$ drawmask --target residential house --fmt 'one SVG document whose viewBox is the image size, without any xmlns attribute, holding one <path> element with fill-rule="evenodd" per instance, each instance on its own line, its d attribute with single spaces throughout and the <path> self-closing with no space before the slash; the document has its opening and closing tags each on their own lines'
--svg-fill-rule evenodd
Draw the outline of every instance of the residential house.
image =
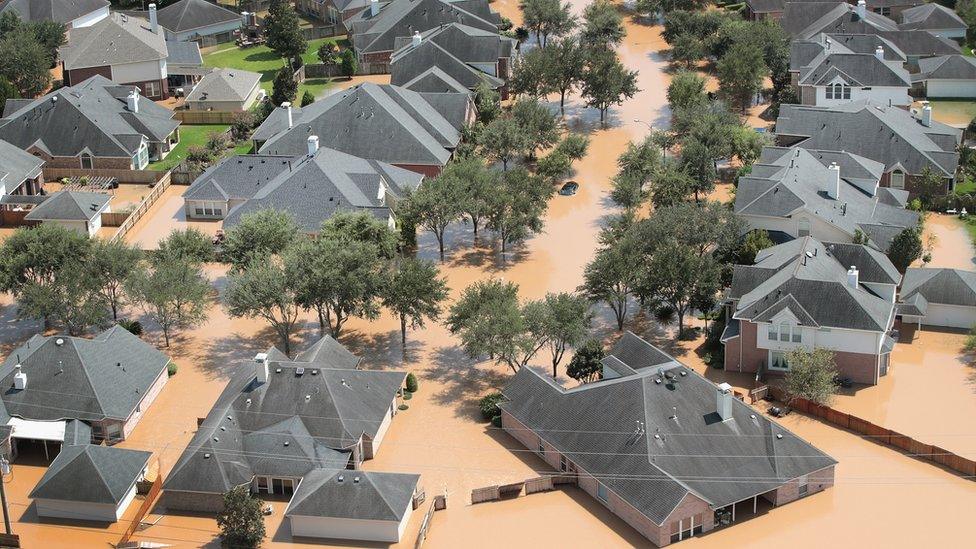
<svg viewBox="0 0 976 549">
<path fill-rule="evenodd" d="M 717 525 L 716 515 L 735 521 L 734 508 L 757 510 L 760 504 L 782 505 L 833 486 L 835 460 L 736 398 L 727 384 L 717 385 L 628 332 L 603 361 L 625 375 L 568 389 L 531 367 L 522 367 L 502 390 L 505 399 L 500 405 L 502 426 L 509 434 L 610 511 L 659 547 L 710 531 Z M 722 482 L 713 481 L 717 471 L 721 471 Z"/>
<path fill-rule="evenodd" d="M 960 41 L 964 41 L 968 26 L 954 10 L 937 3 L 932 2 L 923 4 L 904 10 L 901 14 L 899 28 L 903 30 L 919 30 L 926 31 L 938 37 Z"/>
<path fill-rule="evenodd" d="M 746 0 L 744 16 L 751 20 L 762 20 L 767 19 L 780 20 L 788 3 L 806 2 L 810 1 L 821 2 L 825 0 Z M 868 0 L 865 5 L 868 11 L 888 17 L 896 16 L 906 9 L 920 4 L 925 0 Z M 849 2 L 856 6 L 856 0 Z"/>
<path fill-rule="evenodd" d="M 237 486 L 249 486 L 254 493 L 293 496 L 307 474 L 318 469 L 358 469 L 363 460 L 373 459 L 396 413 L 400 391 L 406 376 L 405 372 L 355 369 L 346 351 L 339 351 L 339 344 L 330 339 L 307 356 L 300 355 L 293 361 L 275 348 L 255 356 L 253 365 L 238 372 L 228 384 L 165 481 L 161 504 L 171 510 L 217 512 L 223 508 L 223 493 Z M 342 357 L 334 362 L 330 358 L 334 353 Z"/>
<path fill-rule="evenodd" d="M 842 1 L 826 2 L 787 2 L 780 20 L 781 27 L 793 38 L 808 39 L 823 33 L 830 34 L 872 34 L 882 31 L 898 31 L 898 23 L 885 16 L 869 11 L 864 0 L 859 0 L 855 6 Z"/>
<path fill-rule="evenodd" d="M 482 83 L 500 92 L 503 98 L 507 98 L 506 82 L 510 75 L 511 59 L 515 52 L 515 39 L 501 36 L 495 31 L 487 31 L 456 23 L 452 23 L 397 40 L 397 48 L 390 61 L 391 83 L 419 92 L 455 92 L 459 90 L 473 90 Z"/>
<path fill-rule="evenodd" d="M 8 99 L 0 123 L 0 138 L 43 159 L 48 167 L 58 168 L 144 170 L 149 162 L 164 158 L 179 141 L 179 122 L 173 119 L 173 112 L 141 96 L 133 86 L 118 85 L 101 76 L 94 76 L 79 84 L 54 90 L 37 99 Z"/>
<path fill-rule="evenodd" d="M 830 106 L 858 100 L 869 100 L 879 104 L 894 106 L 910 106 L 913 100 L 909 94 L 911 86 L 911 76 L 904 68 L 886 60 L 883 46 L 878 45 L 874 53 L 826 53 L 819 56 L 798 71 L 796 84 L 802 104 L 809 105 Z"/>
<path fill-rule="evenodd" d="M 885 255 L 869 246 L 843 243 L 825 243 L 808 236 L 763 250 L 757 256 L 754 265 L 735 265 L 732 285 L 728 293 L 727 324 L 721 340 L 725 347 L 724 369 L 728 371 L 756 373 L 758 379 L 768 375 L 782 375 L 789 371 L 787 353 L 795 349 L 811 350 L 822 347 L 833 351 L 839 374 L 857 383 L 873 385 L 888 372 L 890 355 L 895 343 L 890 333 L 895 319 L 895 291 L 901 276 Z"/>
<path fill-rule="evenodd" d="M 925 325 L 968 330 L 976 326 L 976 272 L 958 269 L 924 267 L 907 269 L 900 290 L 898 310 L 903 323 L 916 323 L 920 326 Z"/>
<path fill-rule="evenodd" d="M 308 154 L 301 156 L 247 155 L 230 157 L 209 168 L 194 181 L 184 194 L 185 210 L 188 219 L 224 219 L 223 228 L 234 227 L 246 214 L 264 209 L 276 209 L 288 212 L 304 232 L 317 233 L 323 222 L 338 211 L 365 211 L 387 223 L 391 228 L 395 226 L 392 207 L 397 199 L 409 191 L 416 190 L 423 179 L 423 175 L 379 161 L 367 160 L 326 148 L 319 148 L 317 136 L 309 136 L 308 141 Z"/>
<path fill-rule="evenodd" d="M 101 227 L 101 214 L 110 212 L 110 196 L 104 193 L 86 192 L 67 190 L 61 190 L 51 195 L 42 202 L 34 206 L 24 218 L 27 222 L 42 223 L 52 223 L 91 237 L 96 236 Z"/>
<path fill-rule="evenodd" d="M 167 60 L 167 80 L 168 88 L 173 95 L 180 96 L 185 95 L 186 90 L 194 85 L 204 76 L 213 69 L 204 68 L 201 51 L 197 42 L 182 42 L 167 40 L 166 43 L 168 55 Z"/>
<path fill-rule="evenodd" d="M 108 17 L 110 13 L 110 4 L 108 0 L 6 0 L 0 3 L 0 15 L 10 12 L 17 14 L 22 21 L 53 21 L 65 24 L 68 29 L 86 27 L 94 24 Z"/>
<path fill-rule="evenodd" d="M 262 74 L 238 69 L 215 69 L 205 75 L 193 88 L 186 97 L 185 103 L 188 109 L 193 110 L 236 112 L 247 111 L 266 96 L 260 84 Z"/>
<path fill-rule="evenodd" d="M 880 186 L 912 191 L 915 181 L 927 167 L 944 178 L 947 193 L 954 188 L 955 175 L 959 160 L 957 149 L 961 141 L 962 131 L 933 120 L 931 107 L 927 105 L 917 114 L 898 107 L 890 107 L 859 101 L 829 107 L 796 105 L 782 105 L 776 124 L 776 145 L 788 147 L 797 146 L 807 149 L 844 151 L 885 164 Z"/>
<path fill-rule="evenodd" d="M 907 191 L 880 187 L 884 166 L 880 163 L 846 152 L 813 150 L 799 148 L 765 147 L 749 175 L 740 176 L 734 204 L 735 215 L 744 221 L 748 230 L 765 230 L 777 241 L 813 236 L 822 241 L 849 243 L 863 239 L 875 249 L 886 252 L 894 238 L 904 230 L 918 225 L 920 215 L 904 208 L 908 197 Z"/>
<path fill-rule="evenodd" d="M 971 99 L 976 98 L 976 59 L 970 56 L 960 55 L 948 55 L 924 59 L 919 62 L 919 72 L 912 75 L 912 81 L 927 98 L 950 98 L 957 99 L 966 98 Z"/>
<path fill-rule="evenodd" d="M 908 67 L 914 70 L 922 59 L 935 56 L 957 54 L 961 53 L 960 46 L 953 40 L 940 37 L 926 31 L 906 30 L 899 30 L 895 31 L 879 31 L 878 34 L 896 46 L 906 55 Z"/>
<path fill-rule="evenodd" d="M 168 52 L 165 38 L 158 25 L 142 19 L 116 13 L 90 26 L 74 30 L 71 34 L 68 43 L 59 50 L 65 85 L 70 86 L 79 84 L 95 75 L 100 75 L 116 83 L 138 86 L 143 95 L 154 100 L 163 100 L 169 97 L 167 64 Z"/>
<path fill-rule="evenodd" d="M 85 444 L 64 447 L 50 465 L 29 495 L 33 501 L 37 516 L 44 518 L 96 521 L 114 523 L 121 518 L 137 493 L 137 482 L 145 477 L 151 452 Z"/>
<path fill-rule="evenodd" d="M 42 169 L 44 165 L 43 159 L 34 156 L 5 141 L 0 138 L 0 197 L 26 195 L 39 195 L 43 189 L 44 180 Z M 5 203 L 0 200 L 0 204 Z"/>
<path fill-rule="evenodd" d="M 256 150 L 261 154 L 294 156 L 306 154 L 308 136 L 317 136 L 336 150 L 359 157 L 384 162 L 430 176 L 436 176 L 451 157 L 461 138 L 460 128 L 474 121 L 475 111 L 472 99 L 467 93 L 418 93 L 398 86 L 373 84 L 367 82 L 339 92 L 301 108 L 295 108 L 288 104 L 280 106 L 257 128 L 252 136 Z"/>
<path fill-rule="evenodd" d="M 497 32 L 502 18 L 490 8 L 488 0 L 393 0 L 384 5 L 372 0 L 369 6 L 347 20 L 346 25 L 350 31 L 350 39 L 361 64 L 370 66 L 377 65 L 388 69 L 382 72 L 388 72 L 390 59 L 396 47 L 397 38 L 413 36 L 415 32 L 424 32 L 446 24 L 458 23 L 485 31 Z M 378 72 L 371 69 L 371 73 Z"/>
<path fill-rule="evenodd" d="M 240 29 L 242 22 L 241 15 L 216 3 L 203 0 L 179 0 L 165 6 L 155 14 L 158 24 L 163 28 L 166 39 L 176 41 L 202 41 L 204 45 L 210 46 L 219 43 L 235 41 L 235 33 Z M 149 10 L 150 21 L 156 8 L 150 3 Z"/>
<path fill-rule="evenodd" d="M 8 355 L 0 370 L 0 384 L 7 388 L 0 397 L 4 410 L 0 415 L 12 429 L 13 443 L 11 453 L 16 456 L 19 446 L 25 448 L 43 444 L 46 453 L 48 443 L 60 444 L 74 432 L 83 433 L 72 442 L 76 444 L 107 440 L 112 442 L 125 440 L 167 382 L 169 358 L 153 347 L 119 326 L 113 326 L 91 339 L 77 337 L 36 335 Z"/>
<path fill-rule="evenodd" d="M 879 52 L 879 47 L 884 61 L 893 67 L 902 68 L 907 61 L 907 56 L 892 43 L 877 34 L 820 34 L 808 39 L 796 39 L 791 42 L 790 65 L 789 69 L 795 86 L 798 82 L 800 73 L 821 57 L 835 53 L 852 54 L 875 54 Z"/>
<path fill-rule="evenodd" d="M 311 471 L 302 480 L 284 513 L 290 523 L 292 536 L 396 543 L 401 540 L 413 510 L 413 501 L 420 475 L 366 471 L 350 471 L 339 469 L 320 469 Z"/>
</svg>

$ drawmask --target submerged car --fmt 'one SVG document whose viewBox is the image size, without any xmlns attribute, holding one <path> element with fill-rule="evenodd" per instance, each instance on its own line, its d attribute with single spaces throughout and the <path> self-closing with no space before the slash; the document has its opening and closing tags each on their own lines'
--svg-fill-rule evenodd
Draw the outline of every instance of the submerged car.
<svg viewBox="0 0 976 549">
<path fill-rule="evenodd" d="M 574 181 L 569 181 L 563 185 L 559 191 L 559 195 L 570 196 L 576 194 L 580 185 Z"/>
</svg>

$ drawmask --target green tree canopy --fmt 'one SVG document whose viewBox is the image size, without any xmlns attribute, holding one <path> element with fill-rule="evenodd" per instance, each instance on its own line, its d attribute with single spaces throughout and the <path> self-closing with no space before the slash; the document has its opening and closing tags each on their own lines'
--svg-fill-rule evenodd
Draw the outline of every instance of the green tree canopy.
<svg viewBox="0 0 976 549">
<path fill-rule="evenodd" d="M 223 500 L 224 508 L 217 515 L 216 519 L 224 544 L 230 547 L 245 549 L 251 549 L 259 547 L 266 536 L 261 500 L 252 496 L 248 484 L 234 488 L 224 494 Z"/>
<path fill-rule="evenodd" d="M 705 88 L 705 79 L 697 73 L 692 71 L 683 70 L 676 73 L 672 78 L 667 91 L 667 99 L 669 104 L 672 109 L 698 108 L 706 104 L 708 100 Z"/>
<path fill-rule="evenodd" d="M 265 32 L 267 39 L 267 46 L 280 57 L 289 61 L 288 68 L 292 69 L 290 61 L 296 59 L 300 59 L 308 46 L 300 27 L 300 21 L 291 1 L 285 0 L 271 0 L 268 15 L 264 20 Z"/>
<path fill-rule="evenodd" d="M 280 253 L 298 236 L 298 228 L 290 214 L 280 210 L 267 209 L 243 215 L 237 225 L 226 231 L 222 251 L 224 259 L 237 269 L 245 268 L 254 258 L 262 258 L 268 255 Z"/>
<path fill-rule="evenodd" d="M 282 342 L 285 354 L 291 355 L 291 336 L 296 328 L 300 310 L 296 294 L 300 281 L 286 268 L 281 261 L 264 251 L 261 255 L 253 255 L 245 267 L 229 274 L 228 281 L 223 297 L 225 307 L 231 316 L 237 317 L 262 319 L 270 325 Z"/>
<path fill-rule="evenodd" d="M 838 373 L 834 353 L 827 349 L 819 348 L 809 351 L 802 348 L 798 348 L 786 353 L 786 361 L 789 367 L 785 377 L 785 389 L 791 400 L 795 398 L 803 398 L 818 404 L 825 405 L 829 404 L 836 389 L 834 380 Z"/>
<path fill-rule="evenodd" d="M 599 109 L 601 122 L 605 122 L 607 112 L 611 106 L 621 104 L 627 98 L 633 97 L 639 90 L 637 86 L 637 72 L 626 69 L 620 62 L 616 53 L 612 50 L 601 48 L 595 48 L 588 56 L 587 64 L 583 74 L 581 91 L 587 105 Z"/>
<path fill-rule="evenodd" d="M 425 319 L 437 320 L 441 312 L 441 304 L 448 296 L 446 282 L 438 276 L 438 269 L 434 263 L 413 258 L 404 258 L 389 272 L 384 281 L 381 293 L 382 304 L 396 316 L 400 323 L 402 346 L 406 349 L 406 336 L 408 325 L 412 329 L 423 328 Z"/>
<path fill-rule="evenodd" d="M 137 270 L 127 278 L 126 292 L 130 300 L 140 305 L 146 315 L 159 324 L 163 332 L 166 347 L 169 347 L 172 330 L 192 328 L 207 319 L 207 309 L 211 299 L 212 287 L 204 274 L 200 263 L 192 257 L 169 254 L 154 254 L 150 258 L 146 268 Z"/>
<path fill-rule="evenodd" d="M 922 232 L 921 227 L 911 227 L 903 230 L 895 237 L 889 247 L 887 254 L 893 265 L 897 268 L 899 272 L 904 273 L 911 264 L 920 258 L 923 252 L 923 245 L 921 237 Z"/>
<path fill-rule="evenodd" d="M 549 38 L 563 36 L 571 32 L 576 27 L 576 20 L 570 11 L 570 3 L 562 3 L 558 0 L 521 0 L 519 6 L 523 15 L 523 24 L 531 31 L 535 33 L 540 46 L 545 47 Z"/>
<path fill-rule="evenodd" d="M 599 379 L 602 375 L 602 361 L 606 355 L 602 343 L 597 339 L 588 339 L 576 350 L 572 358 L 567 366 L 567 375 L 572 378 L 582 383 L 586 383 Z"/>
<path fill-rule="evenodd" d="M 623 24 L 622 18 L 616 6 L 608 0 L 595 0 L 584 9 L 583 16 L 583 27 L 580 33 L 582 42 L 597 46 L 610 47 L 618 45 L 626 35 L 626 30 Z"/>
</svg>

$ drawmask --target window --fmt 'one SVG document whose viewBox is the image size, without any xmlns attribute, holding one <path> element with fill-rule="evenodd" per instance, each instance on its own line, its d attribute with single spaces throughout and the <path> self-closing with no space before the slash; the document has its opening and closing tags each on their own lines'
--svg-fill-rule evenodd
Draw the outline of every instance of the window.
<svg viewBox="0 0 976 549">
<path fill-rule="evenodd" d="M 597 487 L 597 496 L 600 500 L 604 502 L 608 502 L 608 492 L 606 487 L 600 482 Z"/>
<path fill-rule="evenodd" d="M 785 354 L 781 351 L 770 351 L 769 368 L 772 370 L 787 371 L 789 367 Z"/>
<path fill-rule="evenodd" d="M 799 237 L 809 236 L 811 231 L 811 227 L 810 220 L 806 218 L 800 218 L 798 221 L 798 228 L 797 233 Z"/>
<path fill-rule="evenodd" d="M 779 340 L 786 342 L 790 341 L 790 335 L 791 329 L 790 325 L 786 322 L 781 322 L 779 328 Z"/>
<path fill-rule="evenodd" d="M 156 97 L 160 95 L 160 87 L 159 82 L 156 81 L 146 82 L 146 97 Z"/>
<path fill-rule="evenodd" d="M 798 478 L 798 493 L 800 497 L 804 496 L 808 494 L 808 479 L 806 475 L 805 475 Z"/>
<path fill-rule="evenodd" d="M 112 423 L 107 426 L 106 431 L 106 435 L 109 440 L 121 440 L 122 436 L 121 427 L 118 423 Z"/>
<path fill-rule="evenodd" d="M 568 470 L 566 457 L 564 455 L 560 455 L 560 470 L 564 472 Z"/>
<path fill-rule="evenodd" d="M 775 325 L 771 324 L 769 326 L 768 335 L 768 339 L 771 341 L 776 341 L 777 339 L 777 333 Z"/>
<path fill-rule="evenodd" d="M 83 153 L 80 158 L 80 165 L 82 169 L 93 169 L 93 159 L 91 155 L 87 153 Z"/>
<path fill-rule="evenodd" d="M 543 456 L 544 458 L 546 451 L 544 445 L 541 439 L 539 441 L 538 450 L 539 454 Z"/>
<path fill-rule="evenodd" d="M 792 335 L 792 342 L 795 343 L 800 343 L 801 341 L 801 334 L 802 336 L 801 328 L 798 326 L 793 330 Z"/>
<path fill-rule="evenodd" d="M 826 87 L 826 99 L 833 99 L 837 100 L 844 99 L 850 100 L 851 96 L 851 90 L 850 86 L 839 83 L 830 85 L 829 83 Z"/>
<path fill-rule="evenodd" d="M 270 493 L 269 482 L 268 477 L 258 476 L 256 480 L 257 487 L 256 488 L 257 493 Z"/>
<path fill-rule="evenodd" d="M 896 170 L 891 173 L 890 180 L 890 187 L 897 189 L 905 189 L 905 173 L 899 170 Z"/>
</svg>

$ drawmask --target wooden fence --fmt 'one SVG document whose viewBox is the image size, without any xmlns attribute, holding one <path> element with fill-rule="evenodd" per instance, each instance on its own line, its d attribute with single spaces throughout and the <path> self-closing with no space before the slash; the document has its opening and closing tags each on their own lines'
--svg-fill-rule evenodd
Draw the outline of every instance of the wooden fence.
<svg viewBox="0 0 976 549">
<path fill-rule="evenodd" d="M 224 124 L 233 124 L 236 115 L 241 113 L 229 111 L 213 111 L 191 110 L 178 110 L 174 112 L 174 119 L 178 120 L 184 124 L 191 125 Z"/>
<path fill-rule="evenodd" d="M 46 181 L 59 181 L 65 178 L 78 177 L 105 177 L 117 179 L 119 183 L 138 184 L 156 184 L 166 176 L 166 172 L 151 170 L 96 169 L 64 168 L 45 166 L 42 171 Z"/>
<path fill-rule="evenodd" d="M 341 24 L 333 24 L 314 27 L 307 27 L 301 29 L 306 40 L 314 40 L 324 38 L 331 38 L 345 35 L 347 32 L 346 28 Z"/>
<path fill-rule="evenodd" d="M 153 188 L 137 207 L 128 216 L 113 236 L 112 240 L 121 240 L 146 213 L 150 210 L 152 206 L 165 191 L 169 186 L 171 182 L 170 172 L 166 171 L 164 176 Z"/>
<path fill-rule="evenodd" d="M 138 529 L 142 521 L 149 513 L 156 501 L 162 488 L 162 476 L 158 474 L 157 475 L 145 497 L 132 520 L 120 539 L 116 546 L 117 547 L 127 543 L 131 537 Z"/>
<path fill-rule="evenodd" d="M 107 227 L 120 227 L 130 215 L 129 212 L 107 212 L 101 214 L 101 225 Z"/>
<path fill-rule="evenodd" d="M 428 509 L 424 516 L 415 544 L 415 549 L 421 549 L 429 534 L 432 517 L 435 511 L 441 510 L 447 508 L 447 500 L 445 495 L 439 495 L 434 497 L 433 503 Z"/>
<path fill-rule="evenodd" d="M 474 504 L 490 501 L 494 501 L 500 499 L 499 488 L 498 484 L 497 485 L 479 488 L 472 490 L 471 503 Z"/>
<path fill-rule="evenodd" d="M 976 461 L 958 455 L 943 448 L 919 441 L 913 438 L 875 424 L 861 418 L 814 403 L 805 399 L 797 398 L 789 405 L 794 409 L 822 419 L 832 424 L 855 432 L 870 440 L 902 450 L 912 457 L 929 461 L 942 465 L 972 480 L 976 480 Z"/>
</svg>

